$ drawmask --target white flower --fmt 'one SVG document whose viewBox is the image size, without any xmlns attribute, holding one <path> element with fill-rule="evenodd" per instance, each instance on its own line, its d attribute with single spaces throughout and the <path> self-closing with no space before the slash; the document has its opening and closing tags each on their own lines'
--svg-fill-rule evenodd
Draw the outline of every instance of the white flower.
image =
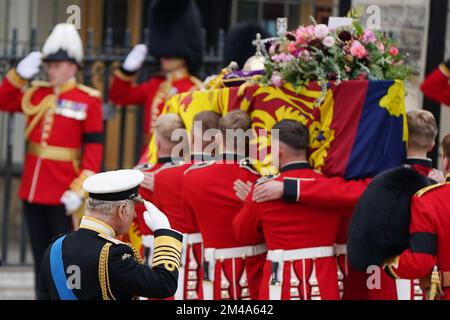
<svg viewBox="0 0 450 320">
<path fill-rule="evenodd" d="M 314 35 L 318 38 L 321 39 L 325 38 L 329 33 L 329 28 L 324 24 L 320 24 L 316 26 L 315 29 Z"/>
<path fill-rule="evenodd" d="M 333 47 L 335 45 L 335 41 L 334 37 L 330 36 L 326 36 L 323 40 L 324 41 L 322 41 L 325 46 L 329 48 Z"/>
</svg>

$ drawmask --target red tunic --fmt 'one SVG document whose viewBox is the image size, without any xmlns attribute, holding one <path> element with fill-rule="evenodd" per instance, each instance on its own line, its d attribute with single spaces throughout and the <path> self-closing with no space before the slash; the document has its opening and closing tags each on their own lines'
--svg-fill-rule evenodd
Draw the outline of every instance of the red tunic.
<svg viewBox="0 0 450 320">
<path fill-rule="evenodd" d="M 183 179 L 185 171 L 195 162 L 194 156 L 189 163 L 179 163 L 161 167 L 155 175 L 155 180 L 153 198 L 153 204 L 166 214 L 170 222 L 172 228 L 188 236 L 187 234 L 194 233 L 187 220 L 182 209 Z M 186 240 L 185 257 L 186 263 L 181 267 L 184 268 L 184 274 L 182 296 L 184 300 L 194 300 L 203 298 L 201 282 L 203 272 L 201 263 L 202 259 L 202 243 L 189 243 Z"/>
<path fill-rule="evenodd" d="M 27 82 L 17 75 L 15 70 L 11 70 L 4 79 L 0 87 L 0 110 L 12 112 L 24 112 L 27 116 L 27 138 L 28 145 L 19 194 L 20 198 L 31 203 L 50 205 L 61 205 L 60 197 L 69 188 L 82 195 L 82 182 L 88 176 L 100 170 L 103 150 L 103 137 L 102 104 L 100 92 L 91 88 L 78 84 L 74 79 L 59 88 L 52 88 L 48 82 L 33 81 L 32 86 L 24 92 L 22 89 Z"/>
<path fill-rule="evenodd" d="M 289 201 L 299 201 L 312 204 L 319 203 L 323 205 L 334 207 L 347 207 L 349 216 L 350 217 L 354 207 L 370 180 L 368 179 L 357 181 L 347 181 L 341 178 L 332 178 L 324 180 L 321 184 L 314 180 L 297 180 L 285 181 L 285 185 L 284 198 Z M 339 257 L 340 269 L 347 267 L 347 272 L 344 272 L 345 277 L 344 282 L 344 300 L 398 300 L 396 282 L 385 273 L 381 273 L 380 289 L 374 289 L 368 290 L 366 283 L 367 279 L 367 273 L 356 271 L 348 264 L 346 257 Z M 427 176 L 432 169 L 432 164 L 430 159 L 412 157 L 405 160 L 405 164 L 411 165 L 414 170 L 423 175 Z M 342 224 L 340 234 L 337 243 L 346 243 L 348 226 L 348 220 Z M 410 300 L 421 298 L 421 293 L 417 292 L 418 284 L 417 280 L 410 284 L 411 291 Z"/>
<path fill-rule="evenodd" d="M 190 223 L 189 232 L 201 232 L 205 250 L 210 248 L 219 249 L 226 249 L 261 244 L 263 239 L 255 239 L 250 242 L 240 241 L 233 236 L 232 221 L 244 204 L 235 194 L 233 183 L 238 179 L 245 181 L 255 182 L 260 175 L 242 160 L 229 163 L 221 163 L 213 161 L 201 163 L 193 166 L 186 171 L 183 180 L 183 207 L 186 217 Z M 229 299 L 245 299 L 249 294 L 252 299 L 257 299 L 262 267 L 265 259 L 265 253 L 245 258 L 237 258 L 224 259 L 216 262 L 214 270 L 214 300 Z M 237 155 L 229 155 L 233 157 Z"/>
<path fill-rule="evenodd" d="M 135 209 L 136 217 L 133 223 L 137 224 L 141 235 L 152 235 L 152 232 L 146 224 L 143 217 L 143 213 L 146 209 L 142 203 L 136 203 Z M 171 162 L 171 157 L 160 157 L 155 165 L 149 165 L 149 168 L 144 170 L 143 172 L 146 173 L 156 172 L 164 165 Z M 153 194 L 154 192 L 141 186 L 139 188 L 139 193 L 146 201 L 153 202 Z"/>
<path fill-rule="evenodd" d="M 421 86 L 421 90 L 422 90 L 425 96 L 431 99 L 443 104 L 450 105 L 450 86 L 449 81 L 450 75 L 450 71 L 445 64 L 441 64 L 437 69 L 427 76 L 425 80 Z"/>
<path fill-rule="evenodd" d="M 412 202 L 410 232 L 410 248 L 406 250 L 389 265 L 388 269 L 389 273 L 395 277 L 408 279 L 429 278 L 434 266 L 437 266 L 440 272 L 450 272 L 450 258 L 448 246 L 450 242 L 450 175 L 447 175 L 446 182 L 428 187 L 418 192 L 413 198 Z M 446 300 L 450 300 L 450 287 L 445 287 L 443 291 L 442 299 Z"/>
<path fill-rule="evenodd" d="M 345 211 L 301 203 L 290 203 L 280 200 L 261 203 L 253 202 L 251 193 L 247 198 L 244 206 L 233 222 L 235 232 L 239 240 L 248 242 L 255 241 L 263 235 L 269 250 L 291 250 L 322 247 L 333 247 L 335 243 Z M 281 298 L 285 300 L 290 299 L 300 299 L 305 300 L 315 298 L 339 300 L 337 260 L 332 252 L 332 255 L 315 259 L 304 259 L 284 262 L 282 276 L 282 287 Z M 323 176 L 310 168 L 306 162 L 297 162 L 288 165 L 281 169 L 281 175 L 275 179 L 282 181 L 285 178 L 321 180 Z M 268 284 L 271 280 L 272 268 L 272 262 L 267 260 L 264 267 L 264 271 L 259 298 L 264 299 L 269 299 L 269 291 Z"/>
<path fill-rule="evenodd" d="M 165 102 L 173 95 L 184 92 L 196 90 L 200 87 L 200 81 L 188 73 L 187 69 L 183 69 L 177 70 L 166 75 L 156 75 L 152 77 L 147 81 L 138 85 L 133 83 L 134 76 L 125 74 L 120 69 L 114 73 L 109 93 L 109 99 L 116 104 L 121 105 L 144 105 L 144 122 L 143 129 L 144 139 L 143 141 L 144 147 L 147 147 L 153 126 L 162 110 Z"/>
</svg>

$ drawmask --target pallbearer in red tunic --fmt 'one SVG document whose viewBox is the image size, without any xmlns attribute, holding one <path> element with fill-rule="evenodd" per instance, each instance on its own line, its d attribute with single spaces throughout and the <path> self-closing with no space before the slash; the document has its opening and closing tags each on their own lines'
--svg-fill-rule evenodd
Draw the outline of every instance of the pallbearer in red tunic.
<svg viewBox="0 0 450 320">
<path fill-rule="evenodd" d="M 299 201 L 303 203 L 314 204 L 320 203 L 327 206 L 339 208 L 347 208 L 350 216 L 357 202 L 371 179 L 359 181 L 346 181 L 340 178 L 330 178 L 332 179 L 318 180 L 284 179 L 284 186 L 281 182 L 271 181 L 256 187 L 255 196 L 258 201 L 267 201 L 283 197 L 287 201 L 294 202 Z M 397 284 L 382 273 L 381 288 L 368 290 L 366 283 L 367 279 L 366 273 L 357 271 L 349 266 L 345 246 L 347 240 L 348 218 L 343 219 L 337 241 L 338 266 L 344 275 L 345 290 L 343 298 L 353 300 L 368 299 L 373 300 L 422 299 L 422 295 L 418 281 L 410 282 L 400 279 Z M 431 160 L 427 158 L 427 154 L 434 148 L 434 140 L 437 134 L 437 126 L 432 113 L 422 110 L 408 112 L 407 117 L 409 136 L 406 164 L 411 166 L 415 171 L 425 176 L 429 176 L 439 182 L 443 179 L 437 171 L 432 168 Z"/>
<path fill-rule="evenodd" d="M 100 169 L 103 149 L 102 101 L 100 92 L 80 84 L 76 81 L 76 74 L 82 62 L 83 53 L 81 40 L 75 27 L 69 24 L 58 24 L 45 42 L 42 52 L 32 52 L 18 64 L 17 68 L 9 71 L 0 87 L 0 107 L 2 111 L 23 112 L 27 117 L 25 135 L 27 146 L 21 185 L 19 195 L 24 202 L 24 209 L 29 228 L 35 264 L 36 276 L 39 272 L 43 253 L 54 236 L 67 232 L 72 228 L 72 222 L 66 212 L 73 213 L 80 208 L 84 194 L 82 184 L 85 179 Z M 28 83 L 38 72 L 42 59 L 45 63 L 49 82 L 33 81 L 30 88 L 25 88 Z"/>
<path fill-rule="evenodd" d="M 411 211 L 410 238 L 410 247 L 398 256 L 388 261 L 386 267 L 386 271 L 395 278 L 412 279 L 421 279 L 420 284 L 422 288 L 427 294 L 427 298 L 432 300 L 437 299 L 450 300 L 450 257 L 449 253 L 450 233 L 450 205 L 448 200 L 450 197 L 450 134 L 443 139 L 443 168 L 447 175 L 444 182 L 431 186 L 420 191 L 413 197 Z"/>
<path fill-rule="evenodd" d="M 186 215 L 193 224 L 193 228 L 198 227 L 202 235 L 204 246 L 204 271 L 203 290 L 204 300 L 251 299 L 257 299 L 262 267 L 265 259 L 266 247 L 261 238 L 250 242 L 237 240 L 233 235 L 232 221 L 244 204 L 235 194 L 232 183 L 238 178 L 244 181 L 256 181 L 258 174 L 245 158 L 245 146 L 236 147 L 231 144 L 232 136 L 226 138 L 221 153 L 216 156 L 216 161 L 208 161 L 196 164 L 190 167 L 185 173 L 183 181 L 183 206 Z M 220 131 L 225 138 L 226 129 L 249 129 L 251 124 L 249 116 L 245 112 L 238 110 L 229 113 L 220 120 L 219 125 Z M 246 139 L 235 139 L 240 143 Z"/>
<path fill-rule="evenodd" d="M 143 83 L 137 85 L 133 82 L 135 75 L 141 67 L 147 55 L 147 47 L 142 44 L 135 46 L 129 54 L 120 68 L 114 74 L 109 93 L 109 99 L 113 102 L 120 105 L 129 105 L 136 104 L 144 106 L 143 145 L 143 152 L 147 148 L 156 120 L 161 113 L 165 102 L 173 95 L 184 92 L 198 90 L 201 86 L 201 82 L 193 76 L 201 66 L 202 60 L 200 16 L 198 9 L 191 0 L 181 1 L 166 1 L 158 0 L 153 3 L 150 12 L 150 34 L 151 44 L 148 52 L 160 63 L 161 71 Z"/>
<path fill-rule="evenodd" d="M 182 162 L 175 163 L 164 166 L 154 174 L 154 187 L 153 202 L 157 207 L 166 212 L 174 228 L 184 234 L 184 242 L 182 254 L 182 264 L 178 279 L 179 283 L 177 291 L 174 298 L 177 300 L 192 300 L 203 299 L 202 286 L 202 277 L 203 245 L 201 235 L 197 227 L 190 223 L 184 213 L 182 205 L 183 191 L 185 190 L 183 182 L 184 178 L 184 174 L 190 166 L 196 163 L 212 159 L 212 155 L 203 153 L 203 149 L 211 142 L 203 140 L 203 133 L 211 129 L 217 129 L 220 117 L 217 113 L 210 111 L 204 111 L 197 114 L 193 119 L 194 125 L 194 130 L 191 131 L 191 141 L 192 153 L 189 158 Z M 168 143 L 161 140 L 159 133 L 161 131 L 157 125 L 157 141 L 161 141 L 158 146 L 158 150 L 161 150 L 161 145 Z M 185 187 L 188 189 L 196 187 L 195 182 L 194 185 Z M 163 114 L 160 119 L 167 116 Z M 197 131 L 195 126 L 199 126 Z M 167 133 L 165 137 L 170 137 Z M 197 146 L 201 149 L 196 150 Z"/>
<path fill-rule="evenodd" d="M 264 272 L 259 293 L 259 299 L 287 300 L 294 299 L 309 300 L 328 299 L 339 300 L 337 260 L 334 246 L 344 212 L 334 209 L 329 209 L 315 205 L 310 205 L 298 203 L 291 203 L 281 200 L 259 203 L 252 201 L 252 192 L 247 198 L 244 206 L 233 222 L 235 233 L 240 241 L 254 241 L 264 237 L 268 247 L 267 260 L 264 266 Z M 304 180 L 321 179 L 321 174 L 311 169 L 306 161 L 306 151 L 308 144 L 308 132 L 305 126 L 293 120 L 284 120 L 275 125 L 273 129 L 279 129 L 279 159 L 281 167 L 279 176 L 275 178 L 280 181 L 291 178 Z"/>
<path fill-rule="evenodd" d="M 449 82 L 450 76 L 450 60 L 447 60 L 447 62 L 443 63 L 430 74 L 426 78 L 422 85 L 421 84 L 421 89 L 426 97 L 436 101 L 443 104 L 450 105 L 450 86 Z"/>
<path fill-rule="evenodd" d="M 135 167 L 140 168 L 144 173 L 144 180 L 139 189 L 139 191 L 145 200 L 154 202 L 154 174 L 166 168 L 179 164 L 182 154 L 172 155 L 173 148 L 178 144 L 178 141 L 171 141 L 171 136 L 177 130 L 181 130 L 184 134 L 184 126 L 182 121 L 177 114 L 166 114 L 159 117 L 155 127 L 155 131 L 157 139 L 158 153 L 158 159 L 155 165 L 148 164 Z M 140 251 L 145 262 L 151 262 L 153 254 L 150 250 L 153 246 L 153 235 L 143 219 L 143 213 L 145 210 L 143 204 L 136 204 L 136 214 L 135 225 L 139 225 L 139 231 L 142 241 Z"/>
</svg>

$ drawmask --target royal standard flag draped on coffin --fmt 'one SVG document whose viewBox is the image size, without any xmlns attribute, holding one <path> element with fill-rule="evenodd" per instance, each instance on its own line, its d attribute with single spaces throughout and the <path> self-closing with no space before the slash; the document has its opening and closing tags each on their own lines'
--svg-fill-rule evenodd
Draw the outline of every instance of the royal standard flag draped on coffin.
<svg viewBox="0 0 450 320">
<path fill-rule="evenodd" d="M 326 96 L 320 106 L 314 103 L 321 95 L 321 87 L 316 83 L 312 83 L 307 87 L 297 91 L 291 84 L 285 84 L 282 88 L 246 83 L 237 87 L 191 92 L 174 96 L 166 103 L 163 113 L 174 112 L 181 116 L 189 132 L 195 115 L 200 111 L 211 110 L 224 115 L 231 110 L 240 108 L 250 114 L 253 128 L 257 134 L 259 129 L 270 130 L 274 124 L 284 119 L 298 120 L 309 128 L 310 136 L 309 163 L 328 176 L 339 176 L 349 179 L 355 179 L 373 176 L 380 172 L 402 164 L 405 160 L 408 135 L 405 112 L 405 93 L 403 81 L 358 81 L 345 81 L 338 85 L 330 82 Z M 270 148 L 270 137 L 261 136 L 254 140 L 259 149 Z M 147 154 L 147 161 L 156 162 L 156 146 L 153 138 Z M 264 159 L 260 159 L 259 169 L 264 174 L 271 172 L 267 166 L 270 161 L 270 155 Z"/>
</svg>

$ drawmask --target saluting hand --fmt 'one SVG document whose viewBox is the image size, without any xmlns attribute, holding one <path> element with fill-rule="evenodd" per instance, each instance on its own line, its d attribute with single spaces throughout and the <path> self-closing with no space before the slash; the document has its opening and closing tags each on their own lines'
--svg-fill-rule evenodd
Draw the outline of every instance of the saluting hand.
<svg viewBox="0 0 450 320">
<path fill-rule="evenodd" d="M 29 53 L 26 57 L 19 62 L 16 68 L 16 71 L 19 76 L 24 79 L 29 80 L 39 73 L 39 69 L 42 62 L 42 56 L 41 52 L 37 51 L 36 51 Z"/>
<path fill-rule="evenodd" d="M 171 229 L 170 223 L 166 215 L 163 213 L 155 206 L 150 202 L 146 201 L 144 201 L 144 205 L 146 209 L 146 210 L 143 215 L 146 224 L 154 233 L 156 230 L 163 229 Z"/>
<path fill-rule="evenodd" d="M 126 71 L 131 72 L 135 72 L 141 68 L 144 62 L 145 58 L 147 54 L 147 46 L 144 44 L 138 44 L 133 48 L 127 56 L 122 66 Z"/>
<path fill-rule="evenodd" d="M 271 180 L 264 183 L 260 184 L 256 186 L 253 195 L 253 201 L 257 202 L 257 203 L 269 201 L 277 200 L 282 198 L 284 186 L 283 182 L 274 180 Z"/>
</svg>

